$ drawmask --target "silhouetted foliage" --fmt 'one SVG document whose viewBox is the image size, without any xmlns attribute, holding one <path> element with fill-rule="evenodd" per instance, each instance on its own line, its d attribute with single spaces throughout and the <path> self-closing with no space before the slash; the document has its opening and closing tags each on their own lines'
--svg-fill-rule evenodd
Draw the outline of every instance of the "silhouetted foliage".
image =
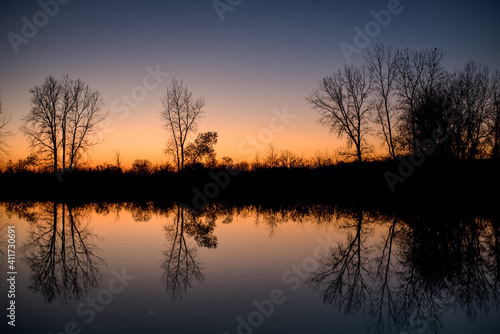
<svg viewBox="0 0 500 334">
<path fill-rule="evenodd" d="M 136 174 L 143 175 L 149 174 L 152 172 L 153 164 L 147 159 L 136 159 L 132 164 L 131 172 Z"/>
<path fill-rule="evenodd" d="M 186 165 L 192 165 L 201 164 L 204 159 L 207 166 L 215 166 L 216 156 L 214 147 L 217 143 L 218 136 L 216 132 L 207 132 L 205 133 L 200 133 L 197 137 L 193 143 L 189 143 L 186 148 L 185 152 L 186 160 Z"/>
<path fill-rule="evenodd" d="M 6 167 L 6 172 L 9 173 L 18 173 L 35 172 L 37 168 L 38 164 L 38 157 L 34 154 L 32 154 L 27 157 L 23 159 L 19 159 L 16 163 L 14 163 L 10 160 L 7 162 Z"/>
</svg>

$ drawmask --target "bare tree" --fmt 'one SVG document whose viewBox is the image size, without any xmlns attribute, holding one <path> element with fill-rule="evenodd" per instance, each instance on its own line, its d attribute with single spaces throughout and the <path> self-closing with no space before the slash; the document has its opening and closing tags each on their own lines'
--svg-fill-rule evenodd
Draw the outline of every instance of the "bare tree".
<svg viewBox="0 0 500 334">
<path fill-rule="evenodd" d="M 11 119 L 10 115 L 6 115 L 3 109 L 3 99 L 1 91 L 0 92 L 0 159 L 5 155 L 7 154 L 7 147 L 6 138 L 10 136 L 11 133 L 7 130 L 7 127 L 10 122 L 10 118 Z"/>
<path fill-rule="evenodd" d="M 389 156 L 394 159 L 396 156 L 396 147 L 394 137 L 394 127 L 398 114 L 397 109 L 393 104 L 396 86 L 397 66 L 397 52 L 390 47 L 381 44 L 369 49 L 365 58 L 368 63 L 368 68 L 373 89 L 376 94 L 375 100 L 376 102 L 376 117 L 375 122 L 380 125 L 382 136 L 388 149 Z"/>
<path fill-rule="evenodd" d="M 345 67 L 332 75 L 324 77 L 319 86 L 306 99 L 320 115 L 319 124 L 330 127 L 332 132 L 336 132 L 339 137 L 346 136 L 348 139 L 348 148 L 355 147 L 355 155 L 358 161 L 362 161 L 362 157 L 366 152 L 368 145 L 366 141 L 366 136 L 369 131 L 368 124 L 371 107 L 369 96 L 371 90 L 369 78 L 365 66 L 357 67 L 351 65 Z"/>
<path fill-rule="evenodd" d="M 485 145 L 488 135 L 487 119 L 489 114 L 489 109 L 493 106 L 494 92 L 490 87 L 490 76 L 488 68 L 485 66 L 478 65 L 473 61 L 468 61 L 462 71 L 456 71 L 450 80 L 452 89 L 450 90 L 452 109 L 462 121 L 454 129 L 453 133 L 451 134 L 453 139 L 452 143 L 454 154 L 462 159 L 473 159 L 484 155 L 485 151 Z"/>
<path fill-rule="evenodd" d="M 271 168 L 275 168 L 279 166 L 279 154 L 278 150 L 273 144 L 269 144 L 268 148 L 265 153 L 265 157 L 264 160 L 267 167 Z"/>
<path fill-rule="evenodd" d="M 416 150 L 419 146 L 420 142 L 432 137 L 432 132 L 437 129 L 441 129 L 443 122 L 443 114 L 446 108 L 446 92 L 445 88 L 446 84 L 447 74 L 441 64 L 445 51 L 438 49 L 413 51 L 406 49 L 398 51 L 397 78 L 397 88 L 399 97 L 400 107 L 402 111 L 399 133 L 399 143 L 406 149 L 408 153 Z"/>
<path fill-rule="evenodd" d="M 329 167 L 330 166 L 335 165 L 338 161 L 338 160 L 334 153 L 329 151 L 328 149 L 323 150 L 325 151 L 318 150 L 313 156 L 310 161 L 311 166 L 315 168 Z"/>
<path fill-rule="evenodd" d="M 205 104 L 205 99 L 201 97 L 195 100 L 188 88 L 174 78 L 173 77 L 171 86 L 167 88 L 166 96 L 161 100 L 163 108 L 160 112 L 161 117 L 164 122 L 164 126 L 167 131 L 170 138 L 167 143 L 167 152 L 173 155 L 174 161 L 178 171 L 184 170 L 186 148 L 189 135 L 196 131 L 199 120 L 203 114 L 203 108 Z"/>
<path fill-rule="evenodd" d="M 41 86 L 36 86 L 30 90 L 32 108 L 30 112 L 23 120 L 23 124 L 20 129 L 27 138 L 32 149 L 41 157 L 52 162 L 54 171 L 72 169 L 83 155 L 92 147 L 97 144 L 96 135 L 100 129 L 100 124 L 105 118 L 107 114 L 101 111 L 104 103 L 99 92 L 91 88 L 80 80 L 71 80 L 66 76 L 60 81 L 49 75 Z"/>
<path fill-rule="evenodd" d="M 118 170 L 122 170 L 121 158 L 121 154 L 119 150 L 115 150 L 115 165 Z"/>
<path fill-rule="evenodd" d="M 74 168 L 76 163 L 84 152 L 88 154 L 88 149 L 98 144 L 96 136 L 100 128 L 100 124 L 108 114 L 100 112 L 103 105 L 104 104 L 99 92 L 91 88 L 79 79 L 75 81 L 70 81 L 68 85 L 69 89 L 64 89 L 72 107 L 68 113 L 67 118 L 63 124 L 65 124 L 67 133 L 66 137 L 66 143 L 63 147 L 67 147 L 63 153 L 63 159 L 69 159 L 63 162 L 63 167 Z M 69 90 L 69 94 L 66 93 L 66 90 Z"/>
<path fill-rule="evenodd" d="M 294 153 L 290 150 L 288 149 L 284 149 L 286 150 L 280 150 L 279 157 L 279 165 L 282 167 L 289 168 L 287 169 L 302 167 L 304 166 L 304 158 L 301 156 Z"/>
<path fill-rule="evenodd" d="M 42 156 L 51 157 L 53 162 L 54 172 L 58 170 L 58 162 L 59 158 L 58 154 L 59 144 L 59 128 L 58 124 L 59 112 L 58 110 L 61 97 L 61 86 L 53 76 L 48 76 L 42 86 L 36 86 L 29 91 L 32 95 L 31 99 L 32 109 L 28 115 L 24 119 L 24 123 L 20 129 L 27 137 L 33 150 L 37 151 Z"/>
<path fill-rule="evenodd" d="M 257 153 L 254 158 L 254 159 L 251 164 L 251 166 L 252 170 L 256 170 L 261 168 L 264 167 L 264 163 L 263 163 L 262 159 L 258 153 Z"/>
<path fill-rule="evenodd" d="M 492 99 L 492 103 L 489 114 L 487 120 L 488 127 L 489 131 L 489 139 L 491 143 L 491 155 L 496 158 L 500 157 L 500 71 L 496 70 L 492 76 L 491 83 Z"/>
</svg>

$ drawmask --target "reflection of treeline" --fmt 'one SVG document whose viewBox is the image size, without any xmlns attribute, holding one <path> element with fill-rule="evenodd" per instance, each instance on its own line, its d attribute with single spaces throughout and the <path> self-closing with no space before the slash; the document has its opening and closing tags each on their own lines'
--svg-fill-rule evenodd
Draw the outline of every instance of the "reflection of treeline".
<svg viewBox="0 0 500 334">
<path fill-rule="evenodd" d="M 3 204 L 8 215 L 16 214 L 30 224 L 29 235 L 23 252 L 32 273 L 32 289 L 44 295 L 46 300 L 76 298 L 97 283 L 101 264 L 92 241 L 95 237 L 91 231 L 91 224 L 83 223 L 93 212 L 104 215 L 119 215 L 126 210 L 137 223 L 144 223 L 155 217 L 165 218 L 165 233 L 169 242 L 160 267 L 167 293 L 173 301 L 180 299 L 195 282 L 202 283 L 204 279 L 202 263 L 197 254 L 199 247 L 214 248 L 218 246 L 216 224 L 229 224 L 241 218 L 252 218 L 258 227 L 268 230 L 269 234 L 278 233 L 282 225 L 291 223 L 313 225 L 319 229 L 331 227 L 345 237 L 319 258 L 317 266 L 311 273 L 308 283 L 319 292 L 323 301 L 349 314 L 363 314 L 373 332 L 439 332 L 443 330 L 442 319 L 450 310 L 462 313 L 471 321 L 487 316 L 491 309 L 500 306 L 500 222 L 498 214 L 471 215 L 449 210 L 396 213 L 388 211 L 368 210 L 320 204 L 275 206 L 262 204 L 247 205 L 227 204 L 211 204 L 198 211 L 175 203 L 147 202 L 66 204 L 9 202 Z"/>
<path fill-rule="evenodd" d="M 230 202 L 210 204 L 198 210 L 179 202 L 151 201 L 131 202 L 74 202 L 66 205 L 73 212 L 78 212 L 78 216 L 88 216 L 95 212 L 100 215 L 120 217 L 123 212 L 129 212 L 135 222 L 147 222 L 156 217 L 164 217 L 168 219 L 176 219 L 179 215 L 179 207 L 184 208 L 184 216 L 188 217 L 189 225 L 204 225 L 213 227 L 217 223 L 230 224 L 239 217 L 255 217 L 256 224 L 263 226 L 278 226 L 284 223 L 308 223 L 320 226 L 332 225 L 339 227 L 347 220 L 352 220 L 359 211 L 363 211 L 365 217 L 372 217 L 368 221 L 392 221 L 393 217 L 397 217 L 399 222 L 414 223 L 419 216 L 432 217 L 437 208 L 429 206 L 430 211 L 423 208 L 413 209 L 382 207 L 343 206 L 317 202 L 291 204 L 286 202 L 281 204 L 257 202 L 251 203 L 240 203 Z M 50 202 L 19 202 L 1 202 L 8 215 L 15 214 L 20 218 L 34 224 L 43 216 L 44 208 L 52 207 Z M 485 219 L 496 219 L 497 211 L 486 210 L 479 214 Z M 465 207 L 460 209 L 454 207 L 455 216 L 470 214 Z M 447 219 L 443 217 L 431 221 L 436 223 L 454 221 L 452 216 Z M 446 212 L 449 208 L 443 205 L 438 212 Z M 200 241 L 199 245 L 203 247 L 205 243 Z M 211 227 L 206 231 L 213 231 Z M 214 243 L 207 241 L 207 245 Z M 190 231 L 195 229 L 189 227 Z M 190 235 L 195 236 L 196 232 Z"/>
<path fill-rule="evenodd" d="M 319 291 L 324 302 L 348 314 L 363 314 L 371 331 L 375 333 L 430 332 L 435 333 L 444 332 L 442 318 L 450 312 L 462 313 L 471 321 L 488 316 L 490 310 L 500 307 L 500 221 L 497 216 L 489 219 L 443 213 L 402 218 L 395 216 L 376 216 L 359 210 L 352 212 L 351 219 L 347 220 L 342 229 L 346 231 L 346 240 L 331 248 L 330 252 L 319 259 L 320 263 L 309 279 L 310 286 Z"/>
</svg>

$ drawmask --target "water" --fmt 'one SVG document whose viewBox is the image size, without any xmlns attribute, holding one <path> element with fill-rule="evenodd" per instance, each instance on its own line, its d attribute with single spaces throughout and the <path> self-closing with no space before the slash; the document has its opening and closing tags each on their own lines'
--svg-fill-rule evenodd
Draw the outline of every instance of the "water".
<svg viewBox="0 0 500 334">
<path fill-rule="evenodd" d="M 500 328 L 499 308 L 500 278 L 500 222 L 499 217 L 454 215 L 448 212 L 406 216 L 316 205 L 276 208 L 252 206 L 212 205 L 201 213 L 173 204 L 131 203 L 71 205 L 48 203 L 0 203 L 2 297 L 5 315 L 10 300 L 7 296 L 7 227 L 16 226 L 16 327 L 7 326 L 4 314 L 2 325 L 8 333 L 346 333 L 497 333 Z"/>
</svg>

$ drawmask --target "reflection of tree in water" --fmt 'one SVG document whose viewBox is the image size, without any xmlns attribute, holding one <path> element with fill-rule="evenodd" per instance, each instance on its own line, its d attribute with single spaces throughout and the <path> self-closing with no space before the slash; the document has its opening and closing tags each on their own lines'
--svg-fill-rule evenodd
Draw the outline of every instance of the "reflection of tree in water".
<svg viewBox="0 0 500 334">
<path fill-rule="evenodd" d="M 424 217 L 408 220 L 404 223 L 395 218 L 386 220 L 381 226 L 387 229 L 380 239 L 370 241 L 373 245 L 368 244 L 370 222 L 363 221 L 363 213 L 358 213 L 350 218 L 355 223 L 350 226 L 346 244 L 341 244 L 320 260 L 319 268 L 309 280 L 310 285 L 321 292 L 323 301 L 342 310 L 347 314 L 357 312 L 365 314 L 370 330 L 377 333 L 406 332 L 443 332 L 442 318 L 448 311 L 461 311 L 472 321 L 488 315 L 491 305 L 499 305 L 499 225 L 483 219 L 456 217 Z"/>
<path fill-rule="evenodd" d="M 165 230 L 170 243 L 170 245 L 165 253 L 165 259 L 161 266 L 163 273 L 162 280 L 166 286 L 167 291 L 170 295 L 173 302 L 174 301 L 181 298 L 191 286 L 192 282 L 196 281 L 201 284 L 204 280 L 201 264 L 197 257 L 197 247 L 217 248 L 217 239 L 213 232 L 216 223 L 217 215 L 209 211 L 202 216 L 190 210 L 179 205 L 174 211 L 174 216 L 173 223 L 165 226 Z M 192 237 L 197 245 L 190 244 L 185 237 Z"/>
<path fill-rule="evenodd" d="M 31 272 L 31 284 L 29 288 L 36 293 L 41 293 L 46 301 L 51 302 L 58 297 L 65 304 L 69 299 L 78 299 L 87 294 L 90 289 L 97 287 L 102 277 L 100 269 L 104 262 L 97 254 L 98 249 L 94 243 L 96 236 L 90 228 L 84 209 L 71 207 L 65 204 L 55 203 L 51 204 L 41 204 L 42 212 L 31 221 L 27 239 L 22 248 L 22 252 Z M 17 211 L 23 215 L 23 211 Z"/>
<path fill-rule="evenodd" d="M 500 283 L 500 218 L 496 217 L 490 221 L 492 221 L 491 230 L 492 230 L 491 235 L 489 242 L 490 247 L 489 248 L 490 256 L 492 259 L 492 270 L 495 274 L 497 284 Z M 500 289 L 498 286 L 495 288 Z"/>
<path fill-rule="evenodd" d="M 217 239 L 214 232 L 216 222 L 231 223 L 235 217 L 255 217 L 257 223 L 275 234 L 281 224 L 292 222 L 301 224 L 307 222 L 320 226 L 331 224 L 346 232 L 346 239 L 320 260 L 318 269 L 308 282 L 320 291 L 323 300 L 349 314 L 364 313 L 370 330 L 377 333 L 404 332 L 443 332 L 442 319 L 445 314 L 455 311 L 463 313 L 472 321 L 487 314 L 492 306 L 498 306 L 500 271 L 500 221 L 496 218 L 486 219 L 446 216 L 428 216 L 404 218 L 374 214 L 358 210 L 347 211 L 329 206 L 313 205 L 283 207 L 245 206 L 211 204 L 198 213 L 174 204 L 146 203 L 93 204 L 77 208 L 60 204 L 36 204 L 41 210 L 33 211 L 30 203 L 7 203 L 6 208 L 7 214 L 14 212 L 30 224 L 29 236 L 24 249 L 24 256 L 31 270 L 32 290 L 43 295 L 46 300 L 78 298 L 91 288 L 96 286 L 100 278 L 99 268 L 102 264 L 94 244 L 95 237 L 86 223 L 86 212 L 95 211 L 103 214 L 116 213 L 123 209 L 130 211 L 135 221 L 147 221 L 154 216 L 168 216 L 170 221 L 164 228 L 169 242 L 161 268 L 167 292 L 173 301 L 181 298 L 194 283 L 203 283 L 204 277 L 197 251 L 200 247 L 217 248 Z"/>
<path fill-rule="evenodd" d="M 388 227 L 387 234 L 382 236 L 382 241 L 375 250 L 377 255 L 373 261 L 374 269 L 374 279 L 379 281 L 379 284 L 374 287 L 373 296 L 370 307 L 369 328 L 377 328 L 377 332 L 386 333 L 396 332 L 396 328 L 398 307 L 396 300 L 398 291 L 395 282 L 391 278 L 398 274 L 397 269 L 398 264 L 395 260 L 396 257 L 394 240 L 399 236 L 401 224 L 398 224 L 398 219 L 394 218 L 388 221 Z"/>
<path fill-rule="evenodd" d="M 490 305 L 498 302 L 498 276 L 495 272 L 494 261 L 498 255 L 494 255 L 492 240 L 492 226 L 491 222 L 481 219 L 467 217 L 463 218 L 437 217 L 426 219 L 419 219 L 408 222 L 408 231 L 401 240 L 403 253 L 402 263 L 407 270 L 401 277 L 402 287 L 405 292 L 405 309 L 415 309 L 414 318 L 420 323 L 425 323 L 433 330 L 440 329 L 440 317 L 450 309 L 464 312 L 468 319 L 473 321 L 488 314 Z"/>
<path fill-rule="evenodd" d="M 282 208 L 273 209 L 269 209 L 257 207 L 255 217 L 255 222 L 257 226 L 263 225 L 269 232 L 269 236 L 273 236 L 279 229 L 280 224 L 286 223 L 288 220 L 288 212 Z"/>
<path fill-rule="evenodd" d="M 265 206 L 261 205 L 257 206 L 252 206 L 248 207 L 247 212 L 255 217 L 256 226 L 262 226 L 269 231 L 269 236 L 272 236 L 279 231 L 280 225 L 292 222 L 299 224 L 302 224 L 312 220 L 316 225 L 321 226 L 338 222 L 339 217 L 335 208 L 336 207 L 325 205 L 298 205 L 276 206 Z"/>
<path fill-rule="evenodd" d="M 342 228 L 351 229 L 354 231 L 349 231 L 346 244 L 339 244 L 336 249 L 332 249 L 329 255 L 320 260 L 320 267 L 322 270 L 317 272 L 310 282 L 314 288 L 323 290 L 322 297 L 324 302 L 328 304 L 332 304 L 343 310 L 348 314 L 355 313 L 366 309 L 366 303 L 370 292 L 366 282 L 369 278 L 370 272 L 366 256 L 369 251 L 365 245 L 365 241 L 366 237 L 363 233 L 367 226 L 363 224 L 363 212 L 359 211 L 350 215 L 352 220 L 349 219 L 347 224 Z"/>
</svg>

